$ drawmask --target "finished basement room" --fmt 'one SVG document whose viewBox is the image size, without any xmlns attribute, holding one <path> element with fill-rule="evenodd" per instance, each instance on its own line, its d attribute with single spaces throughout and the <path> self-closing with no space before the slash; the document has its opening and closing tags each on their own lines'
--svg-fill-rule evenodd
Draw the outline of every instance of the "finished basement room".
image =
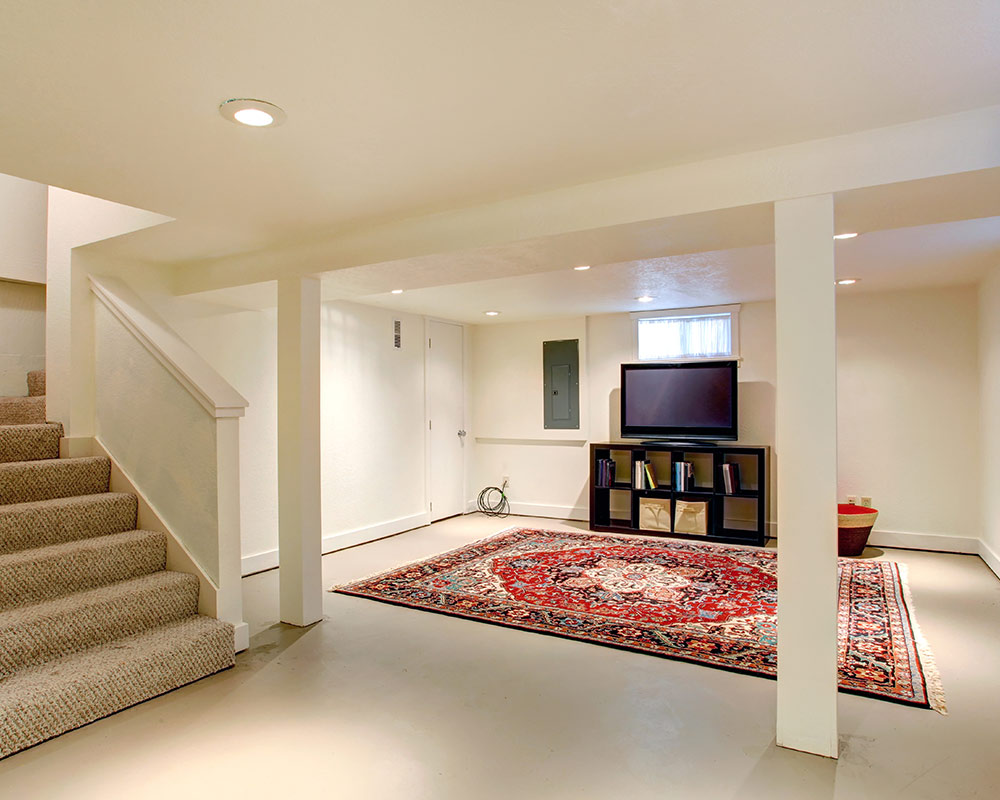
<svg viewBox="0 0 1000 800">
<path fill-rule="evenodd" d="M 386 4 L 217 2 L 161 4 L 0 3 L 0 73 L 10 114 L 0 128 L 0 798 L 196 797 L 507 798 L 959 799 L 992 796 L 1000 780 L 995 681 L 1000 655 L 1000 200 L 1000 8 L 965 0 L 938 7 L 852 1 L 825 8 L 775 0 L 749 6 L 643 2 Z"/>
</svg>

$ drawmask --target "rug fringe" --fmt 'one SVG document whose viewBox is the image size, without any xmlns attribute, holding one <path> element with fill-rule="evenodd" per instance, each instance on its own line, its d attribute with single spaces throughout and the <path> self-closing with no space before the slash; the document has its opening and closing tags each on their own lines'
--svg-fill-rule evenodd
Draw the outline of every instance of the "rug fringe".
<svg viewBox="0 0 1000 800">
<path fill-rule="evenodd" d="M 943 715 L 948 715 L 943 685 L 933 652 L 921 629 L 916 617 L 914 604 L 908 580 L 908 565 L 894 561 L 899 572 L 901 585 L 919 657 L 923 668 L 928 700 L 931 708 Z"/>
</svg>

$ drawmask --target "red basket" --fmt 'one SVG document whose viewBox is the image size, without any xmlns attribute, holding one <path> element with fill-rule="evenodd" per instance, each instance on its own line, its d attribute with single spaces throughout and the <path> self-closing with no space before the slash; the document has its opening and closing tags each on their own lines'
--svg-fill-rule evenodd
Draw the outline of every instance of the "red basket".
<svg viewBox="0 0 1000 800">
<path fill-rule="evenodd" d="M 838 504 L 838 556 L 856 556 L 861 554 L 867 544 L 868 539 L 879 513 L 876 509 L 850 504 Z"/>
</svg>

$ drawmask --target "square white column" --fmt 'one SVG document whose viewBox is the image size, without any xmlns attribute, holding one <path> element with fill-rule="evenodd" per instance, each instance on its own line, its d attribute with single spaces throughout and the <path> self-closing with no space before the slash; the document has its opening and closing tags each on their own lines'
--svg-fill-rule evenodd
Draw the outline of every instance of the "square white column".
<svg viewBox="0 0 1000 800">
<path fill-rule="evenodd" d="M 777 369 L 776 410 L 778 591 L 777 743 L 782 746 L 830 757 L 837 757 L 837 446 L 836 343 L 833 198 L 830 194 L 775 202 L 776 351 Z"/>
<path fill-rule="evenodd" d="M 320 283 L 317 278 L 278 279 L 277 368 L 279 551 L 280 611 L 282 622 L 300 626 L 309 625 L 322 619 L 322 562 L 320 462 Z"/>
</svg>

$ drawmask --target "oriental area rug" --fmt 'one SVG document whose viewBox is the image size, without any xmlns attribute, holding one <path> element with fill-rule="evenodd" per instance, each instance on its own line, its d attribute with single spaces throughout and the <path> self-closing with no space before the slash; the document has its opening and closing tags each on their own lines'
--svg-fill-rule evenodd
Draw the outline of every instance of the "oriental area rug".
<svg viewBox="0 0 1000 800">
<path fill-rule="evenodd" d="M 776 551 L 667 539 L 518 528 L 437 556 L 337 588 L 333 591 L 436 612 L 772 678 L 776 677 Z M 912 615 L 912 604 L 900 565 L 887 561 L 839 559 L 839 690 L 945 712 L 944 696 L 933 658 Z"/>
</svg>

